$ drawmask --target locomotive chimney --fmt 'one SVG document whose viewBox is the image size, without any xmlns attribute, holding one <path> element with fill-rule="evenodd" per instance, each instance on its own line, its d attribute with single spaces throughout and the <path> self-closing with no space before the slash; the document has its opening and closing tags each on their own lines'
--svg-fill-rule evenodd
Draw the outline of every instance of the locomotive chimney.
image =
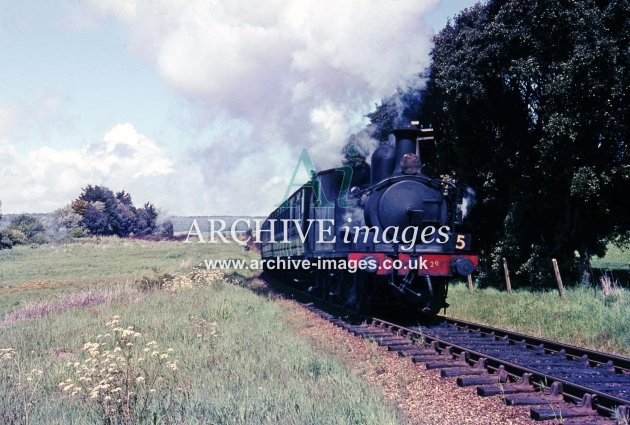
<svg viewBox="0 0 630 425">
<path fill-rule="evenodd" d="M 371 183 L 374 184 L 378 183 L 392 175 L 396 165 L 395 148 L 386 144 L 382 144 L 373 152 L 371 160 Z"/>
<path fill-rule="evenodd" d="M 400 164 L 402 157 L 406 154 L 419 154 L 417 147 L 417 139 L 420 132 L 417 128 L 399 128 L 391 131 L 395 138 L 395 161 L 396 167 L 394 171 L 394 175 L 402 174 L 401 164 Z"/>
</svg>

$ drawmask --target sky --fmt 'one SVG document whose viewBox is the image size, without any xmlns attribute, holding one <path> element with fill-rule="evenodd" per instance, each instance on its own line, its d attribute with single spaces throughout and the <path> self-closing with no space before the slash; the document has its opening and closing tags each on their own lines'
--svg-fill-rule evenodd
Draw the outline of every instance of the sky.
<svg viewBox="0 0 630 425">
<path fill-rule="evenodd" d="M 367 125 L 366 115 L 379 100 L 392 94 L 396 88 L 420 84 L 416 75 L 430 63 L 431 37 L 461 10 L 476 3 L 472 0 L 143 0 L 30 0 L 25 2 L 0 0 L 0 198 L 3 213 L 49 212 L 67 205 L 89 183 L 129 192 L 138 206 L 150 201 L 166 215 L 265 215 L 281 202 L 302 149 L 306 147 L 318 170 L 339 165 L 342 149 L 349 135 Z"/>
</svg>

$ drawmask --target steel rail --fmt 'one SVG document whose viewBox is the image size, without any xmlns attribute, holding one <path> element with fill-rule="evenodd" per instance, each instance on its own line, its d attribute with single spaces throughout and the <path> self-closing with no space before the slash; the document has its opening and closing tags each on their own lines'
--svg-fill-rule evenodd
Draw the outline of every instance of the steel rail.
<svg viewBox="0 0 630 425">
<path fill-rule="evenodd" d="M 386 328 L 394 333 L 407 336 L 414 340 L 423 342 L 425 344 L 435 341 L 443 350 L 447 347 L 456 354 L 467 353 L 471 361 L 484 359 L 487 366 L 495 371 L 502 367 L 515 379 L 519 379 L 526 373 L 531 374 L 532 385 L 549 386 L 554 382 L 560 382 L 563 386 L 563 394 L 575 401 L 582 400 L 585 395 L 589 394 L 593 395 L 593 405 L 595 409 L 600 409 L 609 415 L 613 415 L 616 409 L 622 406 L 630 406 L 630 399 L 623 399 L 586 386 L 571 382 L 569 379 L 554 376 L 529 367 L 524 366 L 477 351 L 455 343 L 445 338 L 426 333 L 377 318 L 372 318 L 366 322 L 376 327 Z M 606 357 L 606 353 L 599 353 L 588 350 L 584 350 Z M 505 335 L 515 335 L 508 331 L 500 330 Z M 630 359 L 614 356 L 626 361 L 630 361 Z M 567 346 L 578 351 L 579 347 Z M 554 343 L 557 348 L 564 344 Z M 536 339 L 532 337 L 528 337 L 532 341 Z"/>
<path fill-rule="evenodd" d="M 443 316 L 439 316 L 440 319 L 449 324 L 467 329 L 476 330 L 485 335 L 493 335 L 497 337 L 507 336 L 511 341 L 518 342 L 524 342 L 529 346 L 539 348 L 541 345 L 546 351 L 558 353 L 562 351 L 568 356 L 575 359 L 583 358 L 586 355 L 590 363 L 601 365 L 611 365 L 621 372 L 630 372 L 630 358 L 592 350 L 554 341 L 547 339 L 524 334 L 517 332 L 498 328 L 453 318 Z"/>
<path fill-rule="evenodd" d="M 594 410 L 593 414 L 613 417 L 617 409 L 621 409 L 622 413 L 630 414 L 630 399 L 625 399 L 573 382 L 569 379 L 556 376 L 472 349 L 443 337 L 378 318 L 359 314 L 335 303 L 315 297 L 307 292 L 286 284 L 272 277 L 272 286 L 279 286 L 290 291 L 293 298 L 299 303 L 307 307 L 315 307 L 330 321 L 341 321 L 350 326 L 355 322 L 383 329 L 395 335 L 403 336 L 422 345 L 433 345 L 441 354 L 448 350 L 451 355 L 464 355 L 469 365 L 481 361 L 487 371 L 497 373 L 497 385 L 499 381 L 497 372 L 503 370 L 514 383 L 518 383 L 524 376 L 528 376 L 530 381 L 525 383 L 543 389 L 551 386 L 555 382 L 562 384 L 562 396 L 567 400 L 571 400 L 578 403 L 588 397 Z M 561 354 L 568 360 L 583 360 L 589 363 L 584 365 L 585 369 L 600 365 L 614 367 L 616 372 L 624 376 L 630 376 L 630 359 L 623 357 L 574 346 L 507 330 L 438 315 L 441 324 L 446 323 L 461 332 L 474 332 L 495 338 L 507 338 L 509 343 L 516 348 L 521 348 L 524 352 L 543 349 L 548 355 Z"/>
</svg>

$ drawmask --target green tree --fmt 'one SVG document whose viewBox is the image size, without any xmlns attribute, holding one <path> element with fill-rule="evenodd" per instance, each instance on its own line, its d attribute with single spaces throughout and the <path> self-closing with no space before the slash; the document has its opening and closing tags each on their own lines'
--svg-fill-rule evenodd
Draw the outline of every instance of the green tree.
<svg viewBox="0 0 630 425">
<path fill-rule="evenodd" d="M 421 119 L 432 122 L 438 144 L 439 170 L 452 174 L 476 190 L 478 203 L 471 213 L 470 222 L 487 270 L 499 271 L 500 259 L 505 256 L 521 276 L 534 284 L 541 284 L 552 257 L 558 258 L 564 270 L 573 270 L 574 277 L 587 278 L 590 256 L 604 254 L 607 243 L 629 244 L 630 238 L 630 167 L 628 113 L 630 8 L 627 0 L 491 0 L 485 5 L 478 5 L 463 12 L 436 36 L 429 77 L 421 108 Z"/>
<path fill-rule="evenodd" d="M 7 228 L 8 235 L 13 235 L 13 237 L 9 236 L 12 240 L 14 245 L 16 244 L 28 242 L 35 243 L 43 243 L 45 240 L 44 233 L 46 229 L 42 222 L 38 218 L 25 214 L 20 214 L 12 219 Z M 21 236 L 23 235 L 26 240 Z"/>
<path fill-rule="evenodd" d="M 137 209 L 137 222 L 135 232 L 134 232 L 136 236 L 143 236 L 153 234 L 158 230 L 157 219 L 158 215 L 157 211 L 153 205 L 148 202 L 143 206 L 145 207 Z"/>
<path fill-rule="evenodd" d="M 87 230 L 82 225 L 82 216 L 72 209 L 71 205 L 66 206 L 58 209 L 53 213 L 47 230 L 48 238 L 53 241 L 61 241 L 75 237 L 82 237 L 87 234 Z"/>
<path fill-rule="evenodd" d="M 628 148 L 628 1 L 559 0 L 496 0 L 466 11 L 436 36 L 425 113 L 431 115 L 443 145 L 440 151 L 444 167 L 454 169 L 459 176 L 477 188 L 481 203 L 475 212 L 474 221 L 484 252 L 489 254 L 496 269 L 500 258 L 506 257 L 519 266 L 519 273 L 536 281 L 541 270 L 547 269 L 550 257 L 557 257 L 565 267 L 571 266 L 582 275 L 587 271 L 591 254 L 603 255 L 608 241 L 627 242 L 629 234 L 628 194 L 630 190 L 630 158 Z M 579 253 L 580 261 L 576 265 L 574 251 Z"/>
<path fill-rule="evenodd" d="M 134 207 L 131 195 L 123 190 L 115 194 L 112 190 L 104 186 L 89 185 L 82 190 L 79 197 L 71 203 L 72 210 L 82 218 L 80 224 L 92 235 L 116 235 L 121 237 L 136 236 L 143 236 L 158 233 L 157 217 L 158 213 L 152 204 L 146 203 L 142 209 Z"/>
</svg>

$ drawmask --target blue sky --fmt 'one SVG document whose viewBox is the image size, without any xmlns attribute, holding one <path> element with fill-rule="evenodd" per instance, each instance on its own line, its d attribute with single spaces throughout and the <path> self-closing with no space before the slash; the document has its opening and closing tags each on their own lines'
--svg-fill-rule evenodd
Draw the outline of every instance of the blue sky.
<svg viewBox="0 0 630 425">
<path fill-rule="evenodd" d="M 458 11 L 475 3 L 467 0 L 393 0 L 377 2 L 366 0 L 272 0 L 254 3 L 246 0 L 181 1 L 139 0 L 64 0 L 57 2 L 34 0 L 28 2 L 6 1 L 0 3 L 0 169 L 0 197 L 3 213 L 51 211 L 68 203 L 86 184 L 102 184 L 131 192 L 137 205 L 150 200 L 168 214 L 265 214 L 282 196 L 302 146 L 308 148 L 318 168 L 337 165 L 345 138 L 365 124 L 364 116 L 381 97 L 391 94 L 395 87 L 416 83 L 413 75 L 429 63 L 430 36 Z"/>
</svg>

